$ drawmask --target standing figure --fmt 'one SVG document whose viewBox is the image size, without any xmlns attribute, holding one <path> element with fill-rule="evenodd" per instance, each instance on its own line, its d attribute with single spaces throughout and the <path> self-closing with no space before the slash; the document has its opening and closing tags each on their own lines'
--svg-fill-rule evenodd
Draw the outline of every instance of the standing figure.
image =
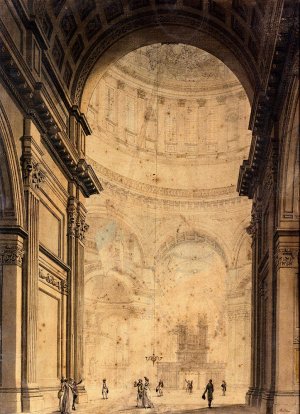
<svg viewBox="0 0 300 414">
<path fill-rule="evenodd" d="M 78 385 L 82 383 L 82 378 L 77 384 L 74 379 L 70 379 L 70 383 L 72 390 L 73 395 L 72 410 L 76 410 L 75 404 L 77 403 L 78 395 Z"/>
<path fill-rule="evenodd" d="M 213 399 L 214 385 L 213 387 L 212 379 L 210 379 L 202 396 L 203 399 L 205 399 L 205 395 L 207 391 L 208 407 L 209 408 L 211 408 L 211 404 Z"/>
<path fill-rule="evenodd" d="M 191 394 L 193 390 L 193 381 L 191 380 L 185 380 L 186 382 L 186 392 L 190 393 Z"/>
<path fill-rule="evenodd" d="M 160 379 L 157 387 L 156 390 L 158 396 L 163 396 L 163 389 L 164 385 L 162 380 Z"/>
<path fill-rule="evenodd" d="M 109 392 L 108 387 L 106 381 L 106 379 L 103 379 L 102 390 L 102 395 L 103 399 L 108 399 L 108 394 Z"/>
<path fill-rule="evenodd" d="M 225 396 L 226 390 L 226 385 L 227 387 L 225 380 L 223 380 L 221 385 L 222 391 L 222 395 Z"/>
<path fill-rule="evenodd" d="M 64 378 L 62 384 L 61 389 L 61 393 L 60 406 L 61 414 L 71 414 L 72 410 L 73 394 L 72 387 L 70 381 Z"/>
<path fill-rule="evenodd" d="M 134 382 L 134 387 L 137 387 L 137 403 L 136 407 L 139 408 L 143 407 L 143 384 L 142 379 L 138 379 L 140 380 Z"/>
<path fill-rule="evenodd" d="M 63 404 L 62 406 L 64 391 L 64 383 L 67 381 L 66 378 L 62 377 L 60 383 L 60 390 L 58 392 L 59 406 L 59 410 L 61 414 L 63 413 Z"/>
<path fill-rule="evenodd" d="M 143 407 L 146 408 L 153 408 L 154 406 L 151 400 L 151 397 L 149 379 L 146 377 L 144 377 L 145 381 L 143 389 Z"/>
</svg>

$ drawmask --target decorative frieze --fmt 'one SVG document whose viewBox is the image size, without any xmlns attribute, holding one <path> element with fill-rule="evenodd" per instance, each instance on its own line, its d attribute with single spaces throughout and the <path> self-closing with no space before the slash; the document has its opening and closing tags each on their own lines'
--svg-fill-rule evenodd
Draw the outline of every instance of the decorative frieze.
<svg viewBox="0 0 300 414">
<path fill-rule="evenodd" d="M 289 268 L 296 267 L 297 265 L 298 249 L 289 247 L 281 247 L 277 249 L 275 260 L 277 269 L 278 268 Z"/>
<path fill-rule="evenodd" d="M 63 294 L 68 294 L 68 285 L 66 280 L 63 280 L 56 276 L 48 272 L 47 272 L 40 268 L 39 271 L 39 279 L 43 282 L 45 282 L 53 287 L 58 291 Z"/>
<path fill-rule="evenodd" d="M 0 264 L 5 265 L 16 265 L 21 267 L 22 265 L 23 258 L 24 254 L 24 249 L 18 246 L 12 246 L 6 245 L 0 247 Z"/>
<path fill-rule="evenodd" d="M 228 316 L 229 321 L 238 320 L 250 320 L 250 311 L 244 308 L 240 308 L 233 311 L 229 311 Z"/>
</svg>

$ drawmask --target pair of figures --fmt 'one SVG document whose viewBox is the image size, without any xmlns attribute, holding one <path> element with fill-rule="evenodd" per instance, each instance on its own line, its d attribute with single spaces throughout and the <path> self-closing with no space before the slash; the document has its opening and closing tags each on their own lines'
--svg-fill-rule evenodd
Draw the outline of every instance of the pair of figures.
<svg viewBox="0 0 300 414">
<path fill-rule="evenodd" d="M 154 406 L 151 400 L 150 385 L 148 377 L 144 377 L 144 384 L 141 378 L 139 380 L 134 382 L 134 387 L 137 387 L 137 403 L 136 407 L 141 408 L 153 408 Z"/>
<path fill-rule="evenodd" d="M 63 377 L 61 380 L 61 387 L 58 393 L 59 403 L 59 409 L 61 414 L 71 414 L 72 410 L 76 410 L 75 404 L 76 404 L 78 396 L 78 386 L 82 381 L 81 379 L 79 382 L 75 382 L 75 380 L 71 378 L 68 379 Z"/>
</svg>

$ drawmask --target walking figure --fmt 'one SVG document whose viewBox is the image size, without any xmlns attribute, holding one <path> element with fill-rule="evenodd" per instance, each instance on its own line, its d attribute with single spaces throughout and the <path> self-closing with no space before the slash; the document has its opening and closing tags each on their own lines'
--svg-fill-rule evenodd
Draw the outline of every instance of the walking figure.
<svg viewBox="0 0 300 414">
<path fill-rule="evenodd" d="M 213 398 L 214 387 L 212 381 L 212 379 L 211 378 L 206 386 L 205 390 L 202 396 L 203 399 L 205 399 L 205 395 L 207 391 L 208 407 L 208 408 L 212 408 L 211 406 Z"/>
<path fill-rule="evenodd" d="M 108 399 L 108 394 L 109 392 L 108 387 L 106 381 L 106 379 L 103 379 L 102 391 L 102 395 L 103 399 Z"/>
<path fill-rule="evenodd" d="M 193 380 L 185 380 L 186 384 L 186 392 L 191 394 L 193 390 Z"/>
<path fill-rule="evenodd" d="M 145 380 L 143 390 L 143 407 L 146 408 L 153 408 L 154 406 L 151 400 L 151 396 L 149 379 L 146 377 L 144 377 Z"/>
<path fill-rule="evenodd" d="M 72 410 L 73 392 L 72 388 L 71 381 L 66 379 L 67 378 L 62 378 L 61 381 L 61 388 L 58 394 L 59 402 L 59 409 L 61 414 L 71 414 Z"/>
<path fill-rule="evenodd" d="M 143 384 L 142 379 L 138 379 L 140 380 L 134 382 L 134 387 L 137 387 L 137 403 L 136 407 L 139 408 L 143 407 Z"/>
<path fill-rule="evenodd" d="M 164 385 L 162 380 L 160 379 L 157 388 L 156 386 L 156 391 L 158 396 L 163 396 L 163 389 Z"/>
<path fill-rule="evenodd" d="M 72 410 L 76 410 L 75 404 L 77 403 L 78 395 L 78 385 L 82 383 L 82 378 L 77 384 L 74 379 L 70 379 L 70 384 L 72 389 L 73 397 L 72 406 Z"/>
<path fill-rule="evenodd" d="M 225 396 L 226 390 L 226 385 L 227 387 L 225 380 L 223 380 L 221 385 L 222 391 L 222 395 Z"/>
</svg>

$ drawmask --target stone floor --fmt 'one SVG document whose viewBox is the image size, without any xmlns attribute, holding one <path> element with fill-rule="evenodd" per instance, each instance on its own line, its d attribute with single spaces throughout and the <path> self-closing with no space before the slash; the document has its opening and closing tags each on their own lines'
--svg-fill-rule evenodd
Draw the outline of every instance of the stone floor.
<svg viewBox="0 0 300 414">
<path fill-rule="evenodd" d="M 104 400 L 100 399 L 96 401 L 92 401 L 86 405 L 77 405 L 77 412 L 89 414 L 136 414 L 144 412 L 151 414 L 204 414 L 214 412 L 218 414 L 254 414 L 255 412 L 243 404 L 244 396 L 231 395 L 229 394 L 224 397 L 219 393 L 215 393 L 212 410 L 207 408 L 207 402 L 202 400 L 200 391 L 195 391 L 192 395 L 188 394 L 184 391 L 171 391 L 165 390 L 163 398 L 155 395 L 151 398 L 154 404 L 154 409 L 135 408 L 135 393 L 132 389 L 130 392 L 126 391 L 118 394 L 111 392 L 108 400 Z"/>
</svg>

